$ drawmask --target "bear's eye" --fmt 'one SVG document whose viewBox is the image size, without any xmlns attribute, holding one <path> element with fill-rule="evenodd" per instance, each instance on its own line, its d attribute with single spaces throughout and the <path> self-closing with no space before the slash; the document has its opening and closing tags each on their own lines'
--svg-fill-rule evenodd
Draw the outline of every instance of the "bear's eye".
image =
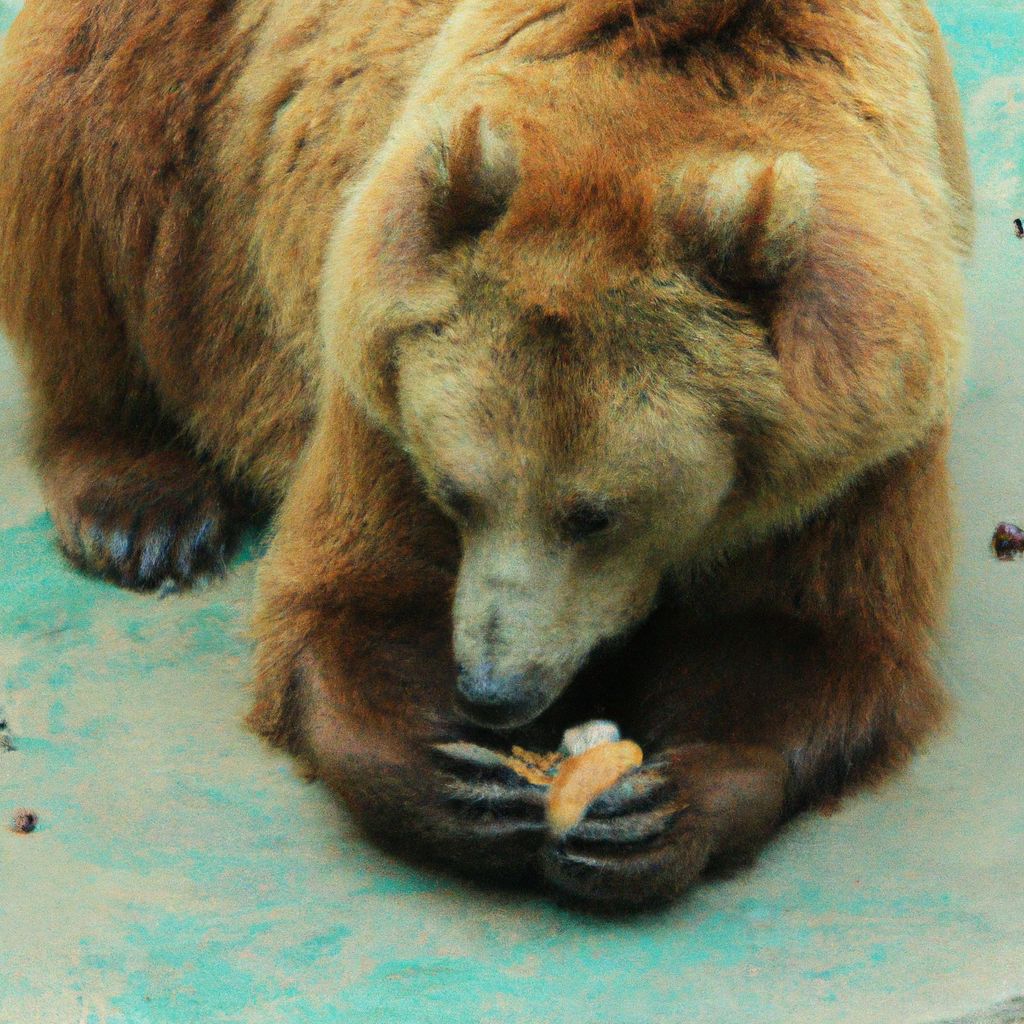
<svg viewBox="0 0 1024 1024">
<path fill-rule="evenodd" d="M 604 532 L 610 528 L 613 522 L 613 514 L 607 509 L 597 505 L 581 503 L 573 506 L 563 517 L 561 523 L 561 529 L 565 537 L 571 541 L 582 541 Z"/>
<path fill-rule="evenodd" d="M 460 520 L 467 521 L 472 518 L 476 509 L 476 504 L 468 493 L 450 478 L 445 478 L 438 484 L 437 493 L 444 506 Z"/>
</svg>

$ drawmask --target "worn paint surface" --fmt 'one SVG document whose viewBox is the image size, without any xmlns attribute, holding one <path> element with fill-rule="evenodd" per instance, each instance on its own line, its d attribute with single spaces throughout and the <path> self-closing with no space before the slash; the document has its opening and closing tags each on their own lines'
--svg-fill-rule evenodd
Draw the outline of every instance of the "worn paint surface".
<svg viewBox="0 0 1024 1024">
<path fill-rule="evenodd" d="M 511 1024 L 738 1024 L 901 1024 L 950 1019 L 1011 1021 L 1024 980 L 1024 563 L 996 563 L 986 545 L 999 518 L 1024 519 L 1024 242 L 1013 237 L 1012 218 L 1024 213 L 1024 6 L 1016 0 L 941 0 L 936 11 L 948 31 L 968 114 L 982 215 L 969 286 L 974 347 L 952 454 L 962 513 L 958 582 L 941 667 L 960 704 L 952 729 L 885 791 L 851 800 L 837 815 L 799 820 L 746 873 L 703 885 L 663 916 L 617 923 L 580 918 L 532 898 L 501 895 L 400 866 L 365 843 L 319 788 L 301 783 L 286 760 L 260 744 L 242 728 L 250 654 L 245 627 L 258 541 L 251 541 L 227 582 L 205 592 L 161 600 L 131 595 L 77 576 L 60 561 L 23 449 L 25 408 L 9 353 L 0 354 L 0 696 L 17 750 L 0 754 L 0 816 L 28 806 L 41 816 L 31 836 L 0 831 L 0 1024 L 144 1024 L 356 1022 Z M 0 2 L 0 30 L 9 23 L 13 5 Z"/>
</svg>

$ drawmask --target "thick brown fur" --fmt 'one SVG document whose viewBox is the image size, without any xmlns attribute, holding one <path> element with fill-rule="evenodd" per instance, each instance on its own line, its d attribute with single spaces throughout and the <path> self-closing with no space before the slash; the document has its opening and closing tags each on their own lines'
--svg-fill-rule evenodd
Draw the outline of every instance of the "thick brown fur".
<svg viewBox="0 0 1024 1024">
<path fill-rule="evenodd" d="M 959 259 L 971 244 L 970 184 L 956 93 L 935 22 L 920 0 L 437 0 L 195 0 L 30 0 L 8 35 L 0 88 L 0 321 L 13 340 L 31 388 L 36 454 L 61 544 L 75 563 L 135 587 L 187 581 L 217 568 L 232 530 L 236 490 L 281 510 L 260 579 L 256 729 L 305 760 L 383 843 L 478 874 L 539 877 L 564 898 L 604 909 L 649 906 L 678 896 L 711 861 L 750 854 L 793 812 L 896 769 L 942 718 L 943 698 L 928 657 L 947 590 L 951 521 L 945 454 L 960 357 Z M 538 793 L 487 761 L 451 751 L 557 742 L 562 728 L 599 715 L 617 720 L 650 758 L 561 841 L 547 835 Z M 458 665 L 524 682 L 535 710 L 503 734 L 468 725 L 453 703 Z"/>
</svg>

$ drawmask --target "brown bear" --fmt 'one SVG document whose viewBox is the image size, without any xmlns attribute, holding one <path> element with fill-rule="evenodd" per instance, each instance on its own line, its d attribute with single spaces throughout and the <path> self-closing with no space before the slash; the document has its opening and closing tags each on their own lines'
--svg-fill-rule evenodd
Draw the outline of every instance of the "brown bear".
<svg viewBox="0 0 1024 1024">
<path fill-rule="evenodd" d="M 226 0 L 31 0 L 9 33 L 0 92 L 0 313 L 31 385 L 38 462 L 61 547 L 75 564 L 141 590 L 217 571 L 246 495 L 277 509 L 275 538 L 259 574 L 256 729 L 304 760 L 382 843 L 481 876 L 540 879 L 563 899 L 598 909 L 649 907 L 677 896 L 711 863 L 749 856 L 788 816 L 894 769 L 940 720 L 944 701 L 928 657 L 946 589 L 951 523 L 945 452 L 961 353 L 960 261 L 971 239 L 970 186 L 955 88 L 935 23 L 920 0 Z M 566 727 L 592 717 L 612 718 L 648 755 L 562 836 L 545 827 L 542 791 L 489 754 L 516 744 L 550 750 Z"/>
</svg>

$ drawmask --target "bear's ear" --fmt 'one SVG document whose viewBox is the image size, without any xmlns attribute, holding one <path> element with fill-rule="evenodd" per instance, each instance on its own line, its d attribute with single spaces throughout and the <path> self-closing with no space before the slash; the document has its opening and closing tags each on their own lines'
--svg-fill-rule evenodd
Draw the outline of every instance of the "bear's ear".
<svg viewBox="0 0 1024 1024">
<path fill-rule="evenodd" d="M 714 275 L 732 283 L 768 286 L 779 282 L 802 256 L 815 208 L 816 174 L 802 155 L 791 152 L 768 158 L 749 154 L 732 155 L 719 160 L 692 159 L 682 166 L 673 178 L 669 213 L 674 231 L 681 242 L 686 256 L 706 263 Z"/>
<path fill-rule="evenodd" d="M 427 214 L 436 244 L 445 248 L 465 237 L 471 237 L 485 231 L 504 213 L 519 181 L 518 162 L 510 144 L 493 130 L 477 106 L 463 117 L 443 139 L 429 147 L 421 170 L 428 190 Z"/>
</svg>

